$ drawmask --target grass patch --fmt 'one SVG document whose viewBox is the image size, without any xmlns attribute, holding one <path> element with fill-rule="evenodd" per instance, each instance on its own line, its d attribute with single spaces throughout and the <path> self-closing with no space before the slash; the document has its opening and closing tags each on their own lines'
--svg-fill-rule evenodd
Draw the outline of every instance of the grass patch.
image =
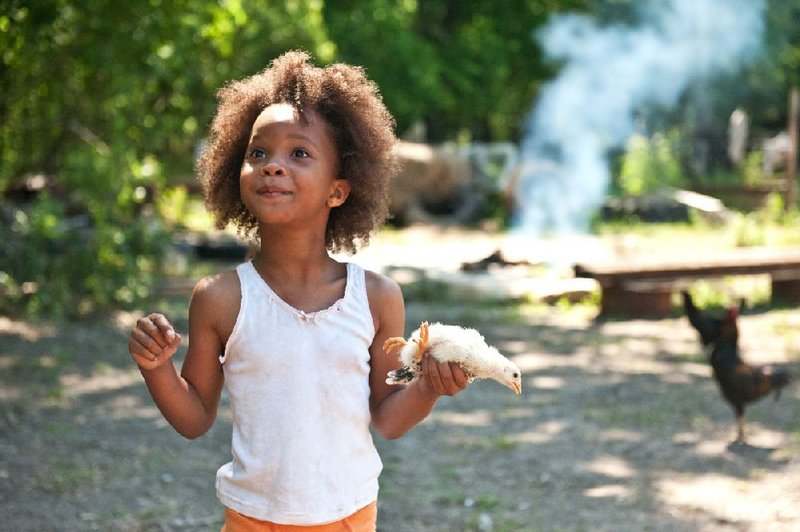
<svg viewBox="0 0 800 532">
<path fill-rule="evenodd" d="M 433 280 L 426 277 L 421 277 L 420 279 L 401 284 L 404 297 L 407 302 L 434 303 L 448 301 L 452 300 L 452 287 L 446 282 L 437 280 Z"/>
<path fill-rule="evenodd" d="M 100 471 L 86 464 L 68 460 L 69 459 L 61 459 L 51 466 L 45 469 L 40 476 L 39 484 L 45 490 L 61 494 L 77 491 L 81 487 L 95 482 L 100 479 L 101 474 Z"/>
<path fill-rule="evenodd" d="M 478 451 L 485 451 L 491 453 L 514 450 L 518 444 L 514 440 L 507 436 L 502 434 L 495 434 L 484 437 L 478 437 L 466 443 L 463 443 L 464 447 Z"/>
<path fill-rule="evenodd" d="M 494 509 L 499 506 L 500 502 L 498 498 L 493 494 L 487 493 L 479 496 L 475 501 L 475 508 L 481 511 L 490 511 Z"/>
</svg>

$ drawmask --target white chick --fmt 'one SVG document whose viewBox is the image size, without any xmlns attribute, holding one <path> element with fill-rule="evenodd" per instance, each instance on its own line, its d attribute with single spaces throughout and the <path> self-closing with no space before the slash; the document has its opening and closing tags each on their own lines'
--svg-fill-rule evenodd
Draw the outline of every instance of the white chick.
<svg viewBox="0 0 800 532">
<path fill-rule="evenodd" d="M 398 357 L 404 366 L 388 373 L 386 381 L 389 384 L 409 384 L 418 378 L 421 373 L 421 357 L 426 351 L 439 361 L 457 363 L 471 381 L 477 378 L 487 378 L 492 379 L 510 388 L 517 394 L 521 393 L 521 372 L 517 365 L 504 356 L 494 347 L 487 345 L 482 335 L 474 329 L 451 325 L 423 322 L 420 327 L 412 333 L 408 341 L 399 337 L 388 338 L 384 344 L 384 349 L 389 355 L 399 351 Z"/>
</svg>

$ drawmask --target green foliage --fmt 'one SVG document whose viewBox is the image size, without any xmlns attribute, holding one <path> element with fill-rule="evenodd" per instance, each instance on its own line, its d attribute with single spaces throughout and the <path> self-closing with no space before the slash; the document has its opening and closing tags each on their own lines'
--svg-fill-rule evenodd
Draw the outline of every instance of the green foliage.
<svg viewBox="0 0 800 532">
<path fill-rule="evenodd" d="M 158 222 L 142 216 L 144 203 L 171 181 L 192 174 L 195 147 L 202 141 L 215 105 L 214 91 L 229 79 L 252 75 L 287 48 L 300 47 L 314 52 L 321 60 L 331 59 L 333 51 L 322 25 L 320 1 L 281 2 L 266 9 L 255 3 L 236 0 L 195 2 L 154 0 L 117 3 L 106 0 L 40 0 L 36 2 L 7 1 L 0 20 L 0 194 L 28 173 L 44 173 L 57 185 L 59 196 L 40 198 L 31 205 L 8 205 L 15 222 L 2 225 L 3 241 L 10 243 L 1 258 L 0 277 L 3 304 L 38 314 L 76 315 L 112 304 L 129 304 L 144 295 L 157 269 L 163 248 Z M 67 211 L 84 216 L 86 229 L 71 228 Z"/>
<path fill-rule="evenodd" d="M 425 121 L 431 141 L 454 140 L 460 138 L 487 140 L 506 140 L 518 137 L 522 119 L 527 113 L 541 84 L 554 74 L 553 66 L 545 64 L 540 50 L 533 37 L 534 30 L 544 24 L 553 12 L 570 9 L 585 9 L 587 2 L 576 0 L 547 1 L 527 0 L 496 0 L 492 2 L 464 2 L 457 0 L 377 0 L 353 1 L 325 1 L 324 12 L 329 35 L 336 44 L 340 60 L 365 66 L 369 74 L 380 86 L 388 106 L 395 116 L 401 133 L 417 121 Z M 375 47 L 364 43 L 381 43 Z"/>
<path fill-rule="evenodd" d="M 451 294 L 450 285 L 443 281 L 433 280 L 423 276 L 420 279 L 403 284 L 404 297 L 409 301 L 423 302 L 446 301 L 451 299 Z"/>
<path fill-rule="evenodd" d="M 766 234 L 764 226 L 760 221 L 756 213 L 750 213 L 744 214 L 735 212 L 733 226 L 735 237 L 735 245 L 738 247 L 745 247 L 762 246 L 766 244 Z"/>
<path fill-rule="evenodd" d="M 580 10 L 596 17 L 600 24 L 635 21 L 637 3 L 631 0 L 600 3 L 583 0 L 498 0 L 491 2 L 464 2 L 456 0 L 299 0 L 263 3 L 250 0 L 137 0 L 121 3 L 108 0 L 6 0 L 0 13 L 0 195 L 28 174 L 45 174 L 56 184 L 59 192 L 28 206 L 2 205 L 13 220 L 0 227 L 4 241 L 0 278 L 3 306 L 22 302 L 28 310 L 44 312 L 62 306 L 71 311 L 127 301 L 142 292 L 162 256 L 153 236 L 157 221 L 141 216 L 149 202 L 156 201 L 155 213 L 169 224 L 203 224 L 189 200 L 174 193 L 162 202 L 160 193 L 191 180 L 196 150 L 205 136 L 215 105 L 214 92 L 227 81 L 256 73 L 286 49 L 305 48 L 322 64 L 339 61 L 363 65 L 369 76 L 377 82 L 401 132 L 423 120 L 430 140 L 515 140 L 540 87 L 555 75 L 559 65 L 547 63 L 533 35 L 554 13 Z M 733 107 L 740 104 L 751 114 L 754 129 L 784 127 L 788 87 L 800 84 L 800 26 L 794 23 L 800 8 L 797 3 L 768 0 L 766 52 L 747 72 L 747 83 L 731 78 L 710 84 L 716 128 L 721 131 Z M 623 190 L 640 193 L 657 186 L 681 183 L 674 134 L 635 140 L 622 165 Z M 755 159 L 745 164 L 743 180 L 757 180 L 758 165 Z M 75 213 L 87 216 L 86 230 L 69 229 Z M 491 198 L 489 211 L 500 219 L 499 198 Z M 33 266 L 28 274 L 19 266 L 28 260 Z M 135 273 L 141 262 L 145 272 Z"/>
<path fill-rule="evenodd" d="M 766 177 L 763 170 L 763 151 L 759 150 L 754 150 L 747 154 L 740 169 L 742 181 L 745 185 L 754 185 L 764 181 Z"/>
<path fill-rule="evenodd" d="M 650 138 L 639 135 L 632 136 L 628 143 L 627 150 L 622 159 L 619 181 L 619 186 L 622 192 L 627 195 L 636 196 L 664 187 L 679 187 L 683 185 L 684 181 L 679 161 L 676 155 L 675 145 L 676 134 L 665 136 L 657 133 Z"/>
<path fill-rule="evenodd" d="M 731 225 L 734 236 L 735 245 L 740 247 L 773 245 L 782 246 L 794 246 L 800 243 L 800 237 L 797 231 L 799 217 L 797 212 L 787 212 L 784 208 L 784 198 L 782 194 L 777 192 L 772 192 L 766 198 L 761 207 L 757 210 L 745 213 L 735 213 Z"/>
<path fill-rule="evenodd" d="M 784 199 L 781 194 L 773 192 L 769 194 L 762 209 L 764 215 L 767 221 L 780 222 L 783 220 L 785 212 L 784 203 Z"/>
<path fill-rule="evenodd" d="M 770 304 L 770 288 L 769 281 L 756 280 L 751 276 L 733 276 L 718 280 L 700 280 L 693 283 L 688 289 L 696 306 L 718 314 L 733 306 L 747 306 L 752 307 Z"/>
<path fill-rule="evenodd" d="M 148 295 L 153 275 L 158 271 L 158 261 L 166 241 L 158 226 L 144 218 L 130 217 L 126 220 L 96 216 L 94 225 L 86 225 L 87 217 L 70 218 L 65 215 L 64 204 L 45 195 L 29 209 L 15 209 L 10 227 L 0 226 L 0 238 L 5 244 L 0 259 L 0 312 L 23 311 L 33 316 L 76 317 L 113 305 L 125 307 L 139 301 Z"/>
<path fill-rule="evenodd" d="M 718 168 L 706 175 L 693 177 L 691 184 L 702 187 L 706 186 L 713 187 L 753 187 L 769 183 L 769 177 L 764 173 L 762 164 L 763 160 L 763 152 L 760 150 L 752 150 L 746 156 L 744 160 L 738 168 Z"/>
<path fill-rule="evenodd" d="M 797 22 L 800 15 L 800 5 L 797 1 L 767 0 L 765 39 L 765 47 L 760 57 L 746 72 L 746 82 L 736 85 L 731 83 L 728 87 L 728 95 L 745 102 L 745 107 L 751 116 L 755 131 L 765 128 L 770 135 L 786 126 L 789 88 L 800 86 L 800 26 Z M 726 96 L 723 91 L 719 96 Z"/>
<path fill-rule="evenodd" d="M 263 10 L 259 4 L 237 0 L 194 2 L 149 0 L 119 4 L 105 0 L 71 1 L 41 0 L 32 4 L 16 2 L 0 18 L 1 67 L 0 134 L 0 189 L 25 171 L 59 173 L 69 154 L 89 147 L 98 155 L 112 154 L 121 160 L 155 158 L 163 171 L 150 179 L 163 182 L 166 176 L 191 175 L 195 145 L 202 139 L 215 105 L 213 95 L 217 88 L 230 79 L 253 74 L 286 49 L 296 47 L 308 48 L 322 60 L 331 60 L 333 47 L 324 34 L 320 2 L 304 1 L 277 4 Z"/>
</svg>

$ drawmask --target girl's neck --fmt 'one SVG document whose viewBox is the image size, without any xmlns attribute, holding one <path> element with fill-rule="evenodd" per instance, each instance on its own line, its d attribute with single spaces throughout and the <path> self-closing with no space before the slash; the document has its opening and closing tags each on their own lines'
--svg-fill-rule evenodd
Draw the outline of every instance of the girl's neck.
<svg viewBox="0 0 800 532">
<path fill-rule="evenodd" d="M 328 255 L 323 241 L 306 238 L 293 241 L 284 238 L 278 239 L 262 239 L 262 249 L 252 261 L 258 273 L 277 296 L 292 307 L 305 312 L 314 312 L 328 308 L 336 301 L 344 296 L 346 287 L 347 269 L 345 265 L 334 260 Z"/>
<path fill-rule="evenodd" d="M 324 274 L 325 270 L 334 262 L 329 256 L 324 245 L 324 240 L 309 238 L 307 234 L 296 239 L 278 238 L 262 238 L 260 251 L 253 259 L 254 266 L 263 274 L 269 272 L 280 275 L 286 279 L 290 278 L 300 280 Z"/>
</svg>

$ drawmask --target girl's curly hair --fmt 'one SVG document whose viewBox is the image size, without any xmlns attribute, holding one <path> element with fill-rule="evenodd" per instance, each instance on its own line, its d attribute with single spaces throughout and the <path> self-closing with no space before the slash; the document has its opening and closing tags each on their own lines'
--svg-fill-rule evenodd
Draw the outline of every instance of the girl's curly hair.
<svg viewBox="0 0 800 532">
<path fill-rule="evenodd" d="M 318 113 L 330 127 L 339 156 L 337 177 L 349 180 L 352 189 L 345 203 L 331 211 L 326 230 L 326 246 L 330 251 L 354 253 L 388 217 L 388 182 L 397 169 L 393 148 L 395 144 L 394 119 L 385 107 L 376 84 L 367 78 L 362 68 L 343 64 L 333 64 L 323 68 L 312 65 L 310 55 L 301 51 L 289 51 L 274 60 L 271 65 L 256 75 L 229 83 L 217 92 L 219 103 L 208 140 L 198 160 L 198 175 L 202 183 L 207 207 L 214 217 L 218 228 L 222 228 L 232 221 L 244 235 L 253 236 L 257 227 L 257 220 L 245 207 L 240 197 L 239 177 L 253 123 L 264 108 L 276 103 L 291 103 L 301 114 L 311 111 Z"/>
</svg>

